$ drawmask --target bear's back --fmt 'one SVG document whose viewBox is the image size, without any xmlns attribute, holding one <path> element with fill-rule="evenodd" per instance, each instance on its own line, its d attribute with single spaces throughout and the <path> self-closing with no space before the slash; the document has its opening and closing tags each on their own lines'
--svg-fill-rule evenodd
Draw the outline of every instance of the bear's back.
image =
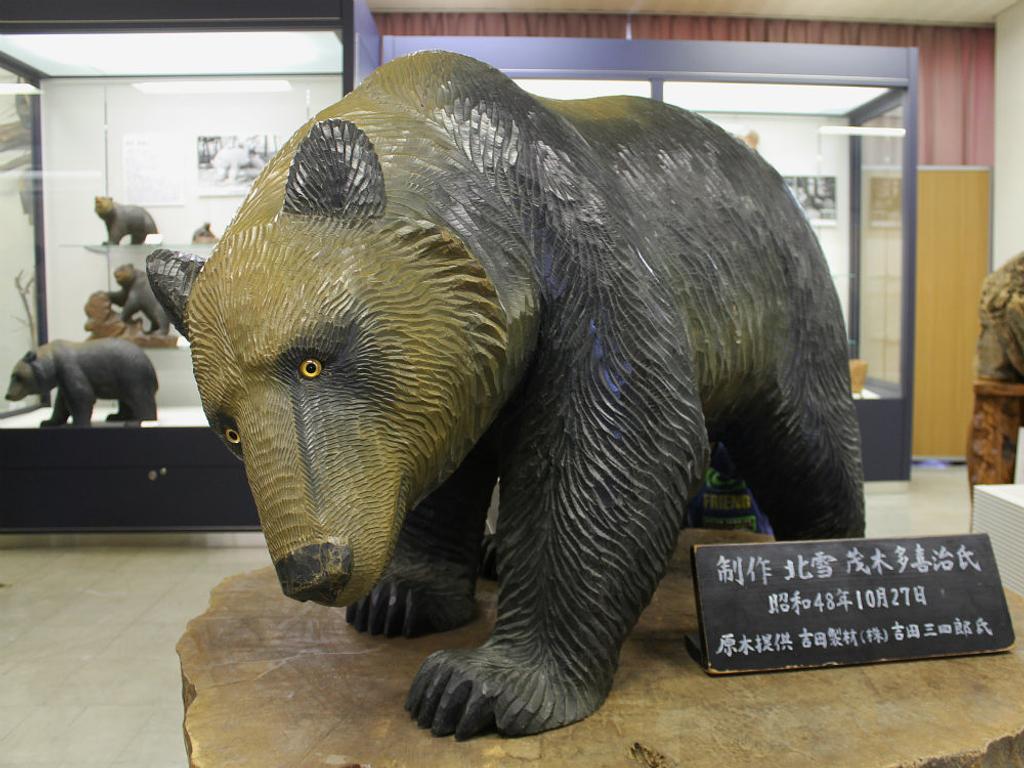
<svg viewBox="0 0 1024 768">
<path fill-rule="evenodd" d="M 570 122 L 584 138 L 606 172 L 602 182 L 629 204 L 629 214 L 649 242 L 661 241 L 650 248 L 652 258 L 669 271 L 721 270 L 723 259 L 741 269 L 755 267 L 789 273 L 791 259 L 805 257 L 804 249 L 818 250 L 813 233 L 780 175 L 754 151 L 709 120 L 697 114 L 646 98 L 620 96 L 574 101 L 541 100 L 544 105 Z"/>
<path fill-rule="evenodd" d="M 94 386 L 101 382 L 105 384 L 125 380 L 143 380 L 156 391 L 157 383 L 154 369 L 146 353 L 134 343 L 120 339 L 103 338 L 78 342 L 57 340 L 47 345 L 47 353 L 52 355 L 59 366 L 72 366 L 80 368 Z M 97 395 L 104 397 L 114 396 L 97 390 Z"/>
<path fill-rule="evenodd" d="M 132 229 L 137 228 L 144 228 L 153 226 L 153 222 L 152 218 L 148 212 L 140 206 L 124 204 L 114 202 L 112 210 L 112 215 L 115 220 L 127 227 Z"/>
<path fill-rule="evenodd" d="M 725 263 L 738 270 L 759 269 L 768 280 L 803 279 L 821 271 L 823 257 L 806 269 L 808 252 L 820 254 L 814 234 L 779 174 L 747 146 L 704 117 L 651 99 L 621 96 L 581 100 L 556 100 L 533 97 L 493 67 L 467 57 L 443 52 L 421 52 L 383 65 L 354 93 L 316 118 L 350 112 L 341 108 L 362 96 L 371 105 L 405 116 L 416 112 L 424 122 L 442 123 L 458 150 L 494 182 L 510 169 L 495 167 L 510 155 L 501 155 L 493 145 L 495 135 L 530 146 L 546 145 L 566 152 L 571 185 L 593 191 L 604 198 L 604 208 L 623 213 L 617 225 L 632 229 L 652 247 L 641 249 L 653 270 L 671 277 L 700 271 L 713 278 Z M 523 169 L 529 162 L 520 154 L 518 164 Z M 686 242 L 686 250 L 672 244 Z M 358 112 L 351 118 L 360 124 Z"/>
</svg>

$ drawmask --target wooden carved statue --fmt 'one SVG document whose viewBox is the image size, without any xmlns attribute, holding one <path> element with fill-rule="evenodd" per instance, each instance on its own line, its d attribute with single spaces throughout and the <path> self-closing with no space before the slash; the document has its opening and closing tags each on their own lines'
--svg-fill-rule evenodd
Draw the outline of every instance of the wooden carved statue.
<svg viewBox="0 0 1024 768">
<path fill-rule="evenodd" d="M 95 201 L 95 212 L 106 224 L 108 235 L 106 244 L 118 245 L 125 236 L 130 236 L 130 244 L 141 244 L 145 242 L 147 235 L 159 233 L 150 213 L 140 206 L 120 204 L 116 203 L 112 198 L 105 196 L 96 196 Z"/>
<path fill-rule="evenodd" d="M 205 222 L 193 232 L 191 242 L 194 244 L 204 244 L 217 242 L 218 238 L 212 230 L 210 222 Z"/>
<path fill-rule="evenodd" d="M 108 292 L 107 296 L 112 303 L 122 307 L 121 318 L 125 323 L 131 323 L 138 313 L 149 320 L 150 325 L 146 333 L 167 336 L 170 328 L 170 321 L 166 313 L 154 294 L 145 272 L 136 269 L 130 264 L 125 264 L 115 268 L 114 277 L 120 287 L 118 291 Z"/>
<path fill-rule="evenodd" d="M 138 316 L 126 322 L 122 318 L 121 313 L 116 311 L 107 291 L 96 291 L 90 295 L 84 307 L 86 318 L 84 329 L 89 332 L 89 340 L 104 338 L 122 338 L 144 348 L 174 347 L 179 341 L 178 335 L 170 333 L 164 335 L 157 333 L 147 334 L 143 332 L 143 321 Z"/>
<path fill-rule="evenodd" d="M 1024 382 L 1024 253 L 1020 253 L 987 276 L 983 284 L 979 309 L 981 328 L 977 349 L 977 367 L 979 377 L 1017 383 Z"/>
<path fill-rule="evenodd" d="M 534 733 L 583 719 L 601 705 L 611 687 L 621 645 L 665 573 L 691 492 L 701 485 L 710 437 L 724 441 L 779 538 L 813 538 L 863 535 L 862 471 L 840 304 L 816 237 L 778 174 L 757 155 L 706 119 L 670 106 L 630 96 L 565 102 L 534 98 L 493 68 L 453 53 L 422 53 L 383 65 L 357 89 L 301 127 L 264 170 L 208 260 L 164 250 L 147 262 L 155 292 L 192 345 L 194 369 L 206 414 L 227 447 L 243 460 L 283 591 L 293 598 L 346 607 L 358 630 L 387 635 L 445 631 L 471 619 L 484 518 L 496 478 L 501 477 L 501 516 L 495 542 L 500 590 L 494 635 L 480 648 L 442 651 L 429 656 L 413 682 L 406 707 L 432 733 L 466 738 L 491 727 L 508 736 Z"/>
<path fill-rule="evenodd" d="M 75 426 L 89 426 L 96 399 L 113 399 L 119 402 L 119 411 L 107 417 L 107 421 L 131 421 L 152 420 L 156 418 L 155 393 L 157 389 L 157 377 L 148 356 L 136 345 L 120 339 L 103 339 L 83 342 L 54 341 L 26 354 L 13 368 L 6 397 L 10 401 L 17 401 L 32 394 L 43 395 L 58 387 L 51 418 L 42 422 L 41 426 L 61 426 L 71 418 Z"/>
</svg>

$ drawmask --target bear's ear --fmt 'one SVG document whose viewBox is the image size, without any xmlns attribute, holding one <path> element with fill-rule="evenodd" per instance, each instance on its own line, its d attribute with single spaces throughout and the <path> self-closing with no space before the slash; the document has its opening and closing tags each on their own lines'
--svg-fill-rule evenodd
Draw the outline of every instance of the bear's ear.
<svg viewBox="0 0 1024 768">
<path fill-rule="evenodd" d="M 324 216 L 353 220 L 382 215 L 385 204 L 385 193 L 383 175 L 379 160 L 367 135 L 351 122 L 333 118 L 315 124 L 300 145 L 294 156 L 288 174 L 283 207 L 287 213 Z"/>
<path fill-rule="evenodd" d="M 23 356 L 22 360 L 27 363 L 30 364 L 37 360 L 37 353 L 34 351 L 29 351 Z"/>
<path fill-rule="evenodd" d="M 191 254 L 187 254 L 163 249 L 157 249 L 149 254 L 146 261 L 146 270 L 148 279 L 154 294 L 167 313 L 170 320 L 183 336 L 189 339 L 189 331 L 185 317 L 186 307 L 196 278 L 202 270 L 206 258 Z"/>
</svg>

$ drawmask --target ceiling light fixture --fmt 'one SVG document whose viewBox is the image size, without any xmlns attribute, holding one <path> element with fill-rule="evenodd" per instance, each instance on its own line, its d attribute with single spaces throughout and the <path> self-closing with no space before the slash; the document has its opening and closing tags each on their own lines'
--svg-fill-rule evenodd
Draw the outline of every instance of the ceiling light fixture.
<svg viewBox="0 0 1024 768">
<path fill-rule="evenodd" d="M 845 116 L 861 106 L 885 94 L 888 89 L 872 87 L 802 84 L 716 82 L 710 81 L 665 81 L 662 93 L 666 102 L 693 111 L 703 113 L 828 116 Z"/>
<path fill-rule="evenodd" d="M 28 83 L 0 83 L 0 96 L 19 95 L 39 95 L 40 92 L 38 88 Z"/>
<path fill-rule="evenodd" d="M 819 127 L 819 133 L 825 135 L 857 136 L 868 137 L 882 137 L 903 138 L 906 133 L 906 128 L 890 127 L 849 126 L 823 125 Z"/>
</svg>

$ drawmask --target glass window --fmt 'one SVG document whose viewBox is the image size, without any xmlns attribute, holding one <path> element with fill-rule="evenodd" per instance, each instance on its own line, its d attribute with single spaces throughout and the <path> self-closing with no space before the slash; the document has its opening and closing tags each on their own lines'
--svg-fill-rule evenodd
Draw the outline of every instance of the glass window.
<svg viewBox="0 0 1024 768">
<path fill-rule="evenodd" d="M 738 83 L 682 81 L 673 81 L 664 83 L 664 98 L 666 102 L 699 112 L 781 114 L 845 116 L 858 107 L 888 92 L 883 88 L 852 86 L 776 84 L 766 83 Z"/>
<path fill-rule="evenodd" d="M 0 302 L 0 365 L 4 366 L 4 387 L 6 392 L 8 372 L 15 362 L 36 346 L 38 338 L 38 327 L 35 264 L 35 217 L 33 191 L 36 178 L 32 166 L 33 102 L 39 99 L 37 90 L 8 71 L 0 69 L 0 232 L 0 288 L 3 298 Z M 38 398 L 32 397 L 17 402 L 5 401 L 4 410 L 14 410 L 38 403 Z"/>
<path fill-rule="evenodd" d="M 851 339 L 857 335 L 849 328 L 851 287 L 851 189 L 850 137 L 833 131 L 849 126 L 848 113 L 888 92 L 883 88 L 847 86 L 704 82 L 665 82 L 664 101 L 702 114 L 753 148 L 782 175 L 802 206 L 817 236 L 830 269 Z"/>
<path fill-rule="evenodd" d="M 579 79 L 521 78 L 513 81 L 523 89 L 536 96 L 557 99 L 581 99 L 620 95 L 625 95 L 651 97 L 651 84 L 649 80 L 613 80 Z"/>
<path fill-rule="evenodd" d="M 172 330 L 171 337 L 149 334 L 151 322 L 141 314 L 121 323 L 121 307 L 107 295 L 120 289 L 114 273 L 125 264 L 144 274 L 146 257 L 156 246 L 207 255 L 213 248 L 212 238 L 222 234 L 260 170 L 298 126 L 342 96 L 342 44 L 333 31 L 252 31 L 94 34 L 0 35 L 0 51 L 42 71 L 41 100 L 42 178 L 46 267 L 46 316 L 49 340 L 79 341 L 112 335 L 130 339 L 144 348 L 158 374 L 157 425 L 205 426 L 187 344 Z M 0 177 L 0 218 L 6 231 L 1 248 L 5 307 L 21 308 L 13 279 L 21 270 L 28 281 L 34 261 L 32 224 L 21 210 L 21 170 L 11 168 Z M 3 365 L 9 366 L 29 348 L 30 331 L 21 326 L 20 309 L 1 318 Z M 127 215 L 152 219 L 140 238 L 125 236 L 110 244 L 106 213 L 112 205 Z M 0 125 L 19 125 L 14 96 L 0 95 Z M 0 420 L 1 427 L 37 426 L 44 411 Z M 118 407 L 114 401 L 99 401 L 92 418 L 97 423 Z M 0 161 L 17 156 L 13 148 L 0 150 Z"/>
<path fill-rule="evenodd" d="M 861 199 L 860 244 L 860 318 L 859 357 L 868 362 L 868 375 L 875 381 L 898 386 L 901 382 L 903 263 L 903 224 L 902 211 L 903 177 L 903 108 L 899 106 L 863 123 L 864 135 L 856 136 L 860 144 Z"/>
</svg>

